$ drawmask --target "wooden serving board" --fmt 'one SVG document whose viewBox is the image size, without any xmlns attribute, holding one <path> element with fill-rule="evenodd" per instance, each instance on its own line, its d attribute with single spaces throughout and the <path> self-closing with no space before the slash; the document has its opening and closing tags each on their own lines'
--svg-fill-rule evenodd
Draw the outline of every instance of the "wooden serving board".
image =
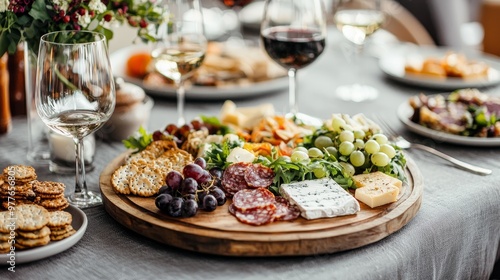
<svg viewBox="0 0 500 280">
<path fill-rule="evenodd" d="M 310 255 L 337 252 L 360 247 L 380 240 L 403 227 L 414 217 L 420 208 L 423 190 L 423 179 L 419 170 L 414 162 L 408 158 L 406 171 L 409 183 L 404 184 L 397 202 L 372 209 L 360 202 L 361 211 L 354 215 L 339 217 L 307 220 L 300 217 L 296 220 L 275 222 L 262 226 L 252 226 L 238 222 L 228 211 L 229 202 L 212 212 L 199 210 L 196 216 L 188 218 L 172 218 L 158 210 L 152 197 L 148 198 L 117 194 L 113 191 L 110 181 L 112 173 L 124 162 L 125 153 L 111 161 L 100 175 L 100 186 L 106 211 L 115 219 L 126 227 L 144 236 L 165 244 L 193 251 L 226 256 L 287 256 Z"/>
</svg>

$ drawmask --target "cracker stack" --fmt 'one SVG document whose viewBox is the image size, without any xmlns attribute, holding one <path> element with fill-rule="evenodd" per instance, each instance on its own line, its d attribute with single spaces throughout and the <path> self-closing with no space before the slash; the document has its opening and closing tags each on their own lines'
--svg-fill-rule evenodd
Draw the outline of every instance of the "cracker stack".
<svg viewBox="0 0 500 280">
<path fill-rule="evenodd" d="M 50 211 L 56 211 L 65 209 L 70 205 L 64 196 L 65 185 L 61 183 L 57 182 L 45 181 L 34 181 L 33 184 L 33 190 L 36 195 L 40 199 L 39 204 L 45 208 Z"/>
<path fill-rule="evenodd" d="M 39 200 L 32 189 L 32 183 L 37 177 L 34 167 L 22 165 L 12 165 L 4 168 L 2 175 L 0 175 L 0 199 L 2 202 L 2 207 L 7 210 L 8 206 L 8 199 L 15 199 L 16 204 L 36 204 Z"/>
<path fill-rule="evenodd" d="M 10 220 L 11 219 L 10 212 L 6 211 L 2 211 L 4 212 L 0 212 L 0 253 L 8 253 L 10 250 L 11 244 L 8 243 L 9 238 L 11 238 L 9 226 Z"/>
<path fill-rule="evenodd" d="M 61 211 L 54 211 L 50 212 L 48 225 L 50 229 L 50 240 L 55 241 L 61 240 L 72 235 L 76 232 L 71 225 L 72 221 L 72 216 L 69 212 Z"/>
<path fill-rule="evenodd" d="M 165 183 L 165 178 L 168 172 L 172 170 L 176 170 L 182 173 L 182 168 L 189 163 L 193 162 L 193 158 L 191 154 L 177 147 L 174 141 L 168 140 L 160 140 L 153 142 L 141 152 L 130 155 L 126 160 L 125 164 L 116 169 L 111 178 L 111 184 L 115 192 L 122 194 L 133 194 L 139 196 L 147 197 L 154 196 Z"/>
<path fill-rule="evenodd" d="M 16 217 L 16 224 L 17 228 L 16 232 L 15 247 L 18 249 L 26 249 L 45 245 L 50 242 L 50 230 L 47 226 L 49 219 L 49 212 L 45 208 L 38 205 L 30 204 L 23 204 L 16 207 L 15 211 Z"/>
</svg>

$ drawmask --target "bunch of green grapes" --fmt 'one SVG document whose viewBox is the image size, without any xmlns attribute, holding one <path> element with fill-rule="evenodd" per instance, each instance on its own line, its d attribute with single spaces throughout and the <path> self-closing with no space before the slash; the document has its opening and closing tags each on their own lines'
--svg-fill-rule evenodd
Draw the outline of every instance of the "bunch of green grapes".
<svg viewBox="0 0 500 280">
<path fill-rule="evenodd" d="M 371 134 L 373 132 L 354 129 L 341 118 L 333 118 L 331 124 L 331 129 L 326 129 L 318 130 L 304 142 L 304 147 L 295 148 L 291 156 L 292 161 L 301 161 L 302 163 L 327 156 L 331 159 L 338 161 L 346 172 L 351 176 L 364 170 L 370 169 L 374 166 L 381 169 L 389 165 L 399 152 L 388 140 L 387 136 L 381 133 Z"/>
</svg>

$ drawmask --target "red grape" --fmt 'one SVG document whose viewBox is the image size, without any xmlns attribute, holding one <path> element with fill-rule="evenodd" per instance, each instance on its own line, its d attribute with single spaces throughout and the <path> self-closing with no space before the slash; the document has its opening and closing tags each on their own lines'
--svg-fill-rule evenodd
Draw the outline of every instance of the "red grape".
<svg viewBox="0 0 500 280">
<path fill-rule="evenodd" d="M 165 131 L 169 133 L 170 135 L 174 135 L 177 132 L 178 128 L 175 124 L 168 124 L 166 128 L 165 127 Z"/>
<path fill-rule="evenodd" d="M 173 197 L 169 194 L 159 194 L 155 199 L 155 204 L 159 210 L 164 211 L 166 211 L 168 207 L 168 206 L 173 199 Z"/>
<path fill-rule="evenodd" d="M 197 181 L 199 185 L 206 184 L 212 181 L 212 176 L 208 171 L 204 170 L 202 170 L 202 175 L 197 179 L 195 180 Z"/>
<path fill-rule="evenodd" d="M 168 205 L 167 209 L 167 214 L 173 217 L 180 217 L 182 214 L 182 209 L 184 202 L 184 201 L 182 198 L 178 197 L 174 197 L 170 203 Z"/>
<path fill-rule="evenodd" d="M 173 170 L 169 172 L 168 172 L 166 176 L 166 184 L 174 190 L 178 190 L 180 187 L 183 180 L 182 175 L 180 172 Z"/>
<path fill-rule="evenodd" d="M 184 179 L 181 185 L 181 192 L 183 195 L 188 194 L 195 194 L 198 188 L 198 184 L 196 180 L 192 178 L 188 177 L 189 178 Z"/>
<path fill-rule="evenodd" d="M 198 205 L 196 201 L 192 199 L 188 199 L 184 201 L 182 208 L 182 216 L 187 217 L 191 217 L 195 215 L 196 215 L 198 209 Z"/>
<path fill-rule="evenodd" d="M 215 210 L 217 206 L 217 201 L 215 197 L 213 195 L 209 194 L 207 195 L 205 195 L 203 199 L 203 209 L 210 212 Z"/>
<path fill-rule="evenodd" d="M 183 171 L 184 177 L 190 177 L 196 180 L 202 176 L 203 174 L 204 169 L 199 166 L 199 165 L 192 163 L 191 163 L 184 166 Z"/>
<path fill-rule="evenodd" d="M 200 166 L 201 168 L 206 169 L 206 160 L 204 158 L 200 157 L 199 157 L 195 159 L 194 163 Z"/>
<path fill-rule="evenodd" d="M 219 206 L 224 205 L 226 201 L 226 196 L 223 190 L 215 186 L 210 192 L 210 195 L 213 195 L 216 199 Z"/>
</svg>

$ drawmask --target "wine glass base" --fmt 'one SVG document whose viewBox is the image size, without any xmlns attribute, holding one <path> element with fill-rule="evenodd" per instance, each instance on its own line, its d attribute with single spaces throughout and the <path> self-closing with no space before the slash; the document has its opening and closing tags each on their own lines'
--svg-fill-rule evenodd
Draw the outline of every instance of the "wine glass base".
<svg viewBox="0 0 500 280">
<path fill-rule="evenodd" d="M 70 195 L 67 199 L 70 205 L 74 206 L 81 209 L 102 205 L 102 199 L 100 195 L 89 191 L 86 194 L 82 193 L 77 193 Z"/>
<path fill-rule="evenodd" d="M 345 101 L 360 102 L 375 100 L 378 96 L 379 93 L 378 90 L 370 86 L 363 85 L 359 84 L 353 84 L 351 85 L 347 85 L 341 86 L 336 89 L 336 96 L 340 99 Z"/>
<path fill-rule="evenodd" d="M 320 127 L 323 125 L 323 121 L 321 119 L 302 113 L 288 113 L 284 116 L 288 119 L 289 119 L 293 120 L 296 124 L 302 124 L 308 126 Z"/>
</svg>

